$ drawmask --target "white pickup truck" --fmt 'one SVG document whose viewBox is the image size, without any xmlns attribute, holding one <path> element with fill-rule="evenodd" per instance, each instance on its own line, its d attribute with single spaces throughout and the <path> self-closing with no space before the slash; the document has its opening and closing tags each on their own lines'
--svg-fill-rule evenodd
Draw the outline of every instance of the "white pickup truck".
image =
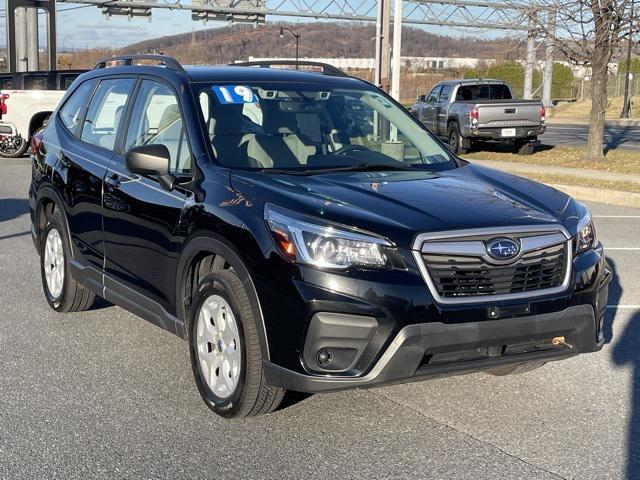
<svg viewBox="0 0 640 480">
<path fill-rule="evenodd" d="M 84 70 L 62 70 L 60 71 L 32 72 L 23 72 L 11 74 L 0 74 L 0 157 L 12 158 L 23 156 L 28 148 L 31 136 L 43 126 L 64 95 L 65 91 Z"/>
</svg>

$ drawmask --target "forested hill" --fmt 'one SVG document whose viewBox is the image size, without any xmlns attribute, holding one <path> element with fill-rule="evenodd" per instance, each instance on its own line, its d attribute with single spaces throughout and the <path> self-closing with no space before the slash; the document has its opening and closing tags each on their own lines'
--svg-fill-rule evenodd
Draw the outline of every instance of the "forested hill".
<svg viewBox="0 0 640 480">
<path fill-rule="evenodd" d="M 123 50 L 128 53 L 159 50 L 176 57 L 184 63 L 225 63 L 250 56 L 263 57 L 290 57 L 294 55 L 295 41 L 288 33 L 283 40 L 279 36 L 280 25 L 288 26 L 300 33 L 300 57 L 340 57 L 353 58 L 372 57 L 374 53 L 374 25 L 360 23 L 335 23 L 319 22 L 291 25 L 272 23 L 256 28 L 240 25 L 201 30 L 190 33 L 162 37 L 130 45 Z M 482 40 L 470 36 L 456 37 L 437 35 L 419 28 L 403 27 L 402 55 L 407 56 L 433 56 L 493 58 L 500 60 L 512 59 L 519 56 L 522 46 L 520 41 L 506 38 Z"/>
</svg>

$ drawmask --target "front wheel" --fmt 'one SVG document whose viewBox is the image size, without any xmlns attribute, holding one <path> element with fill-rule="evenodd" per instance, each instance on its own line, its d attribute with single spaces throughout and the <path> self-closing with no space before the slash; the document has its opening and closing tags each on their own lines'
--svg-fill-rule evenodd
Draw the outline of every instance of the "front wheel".
<svg viewBox="0 0 640 480">
<path fill-rule="evenodd" d="M 206 405 L 217 414 L 229 418 L 237 418 L 268 413 L 276 409 L 283 399 L 285 390 L 267 385 L 264 380 L 261 349 L 257 329 L 257 320 L 253 313 L 246 289 L 241 281 L 232 270 L 224 270 L 207 275 L 202 279 L 194 296 L 193 308 L 190 318 L 189 340 L 192 369 L 199 392 Z"/>
</svg>

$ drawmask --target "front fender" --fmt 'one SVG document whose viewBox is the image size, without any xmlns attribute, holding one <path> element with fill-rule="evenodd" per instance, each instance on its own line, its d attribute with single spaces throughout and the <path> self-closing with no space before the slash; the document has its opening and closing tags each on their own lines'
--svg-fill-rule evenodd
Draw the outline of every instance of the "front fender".
<svg viewBox="0 0 640 480">
<path fill-rule="evenodd" d="M 184 243 L 178 266 L 177 273 L 178 284 L 176 301 L 178 318 L 184 322 L 185 326 L 182 337 L 188 338 L 189 325 L 191 313 L 190 309 L 191 303 L 191 291 L 189 287 L 190 280 L 188 277 L 191 265 L 198 256 L 209 253 L 222 256 L 240 279 L 246 289 L 254 316 L 259 320 L 256 325 L 260 342 L 261 351 L 265 360 L 270 358 L 268 342 L 264 318 L 256 289 L 253 281 L 251 272 L 247 266 L 248 262 L 236 248 L 226 239 L 208 230 L 197 230 Z"/>
</svg>

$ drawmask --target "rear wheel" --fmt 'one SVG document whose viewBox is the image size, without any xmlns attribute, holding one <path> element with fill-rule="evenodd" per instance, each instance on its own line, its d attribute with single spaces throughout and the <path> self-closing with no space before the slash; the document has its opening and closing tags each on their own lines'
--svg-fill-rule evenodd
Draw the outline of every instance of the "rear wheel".
<svg viewBox="0 0 640 480">
<path fill-rule="evenodd" d="M 4 137 L 0 138 L 0 156 L 7 158 L 15 158 L 24 156 L 25 153 L 28 147 L 28 141 L 20 136 L 11 136 L 9 137 Z"/>
<path fill-rule="evenodd" d="M 264 380 L 261 350 L 257 330 L 256 319 L 253 313 L 245 287 L 233 271 L 225 270 L 209 274 L 202 279 L 194 296 L 194 308 L 191 313 L 189 339 L 192 368 L 197 387 L 206 405 L 219 415 L 229 418 L 237 418 L 268 413 L 276 409 L 284 397 L 285 390 L 267 385 Z"/>
<path fill-rule="evenodd" d="M 66 237 L 61 217 L 56 211 L 49 215 L 46 224 L 41 234 L 42 243 L 40 260 L 41 266 L 41 273 L 43 288 L 47 301 L 53 310 L 60 312 L 74 312 L 88 310 L 94 304 L 95 294 L 74 280 L 70 273 L 69 264 L 70 252 L 69 241 Z"/>
<path fill-rule="evenodd" d="M 450 122 L 448 126 L 447 133 L 447 137 L 449 146 L 452 152 L 456 154 L 463 154 L 467 152 L 468 148 L 466 144 L 464 139 L 460 133 L 459 127 L 456 122 Z"/>
<path fill-rule="evenodd" d="M 532 155 L 535 150 L 535 145 L 536 139 L 526 139 L 524 140 L 516 140 L 514 143 L 514 153 L 521 155 Z"/>
</svg>

